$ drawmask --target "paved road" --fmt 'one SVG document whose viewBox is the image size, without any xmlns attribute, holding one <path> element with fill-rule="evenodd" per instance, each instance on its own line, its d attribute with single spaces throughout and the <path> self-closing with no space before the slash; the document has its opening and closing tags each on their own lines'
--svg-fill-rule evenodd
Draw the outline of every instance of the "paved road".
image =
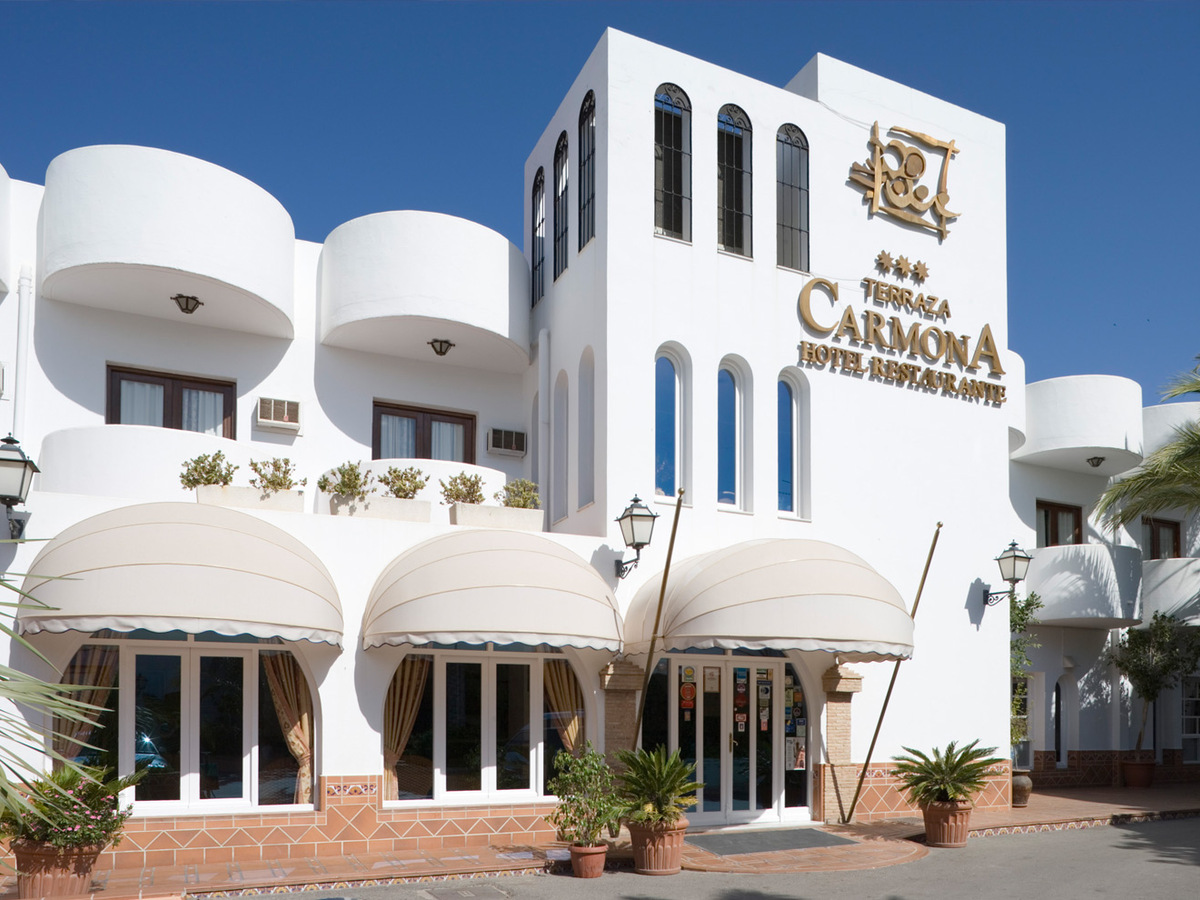
<svg viewBox="0 0 1200 900">
<path fill-rule="evenodd" d="M 305 899 L 342 898 L 349 900 L 630 900 L 867 900 L 916 900 L 934 898 L 1073 900 L 1077 898 L 1118 897 L 1127 900 L 1193 898 L 1200 896 L 1200 818 L 1175 821 L 976 839 L 960 850 L 932 850 L 926 858 L 909 864 L 868 871 L 795 875 L 738 876 L 687 872 L 664 878 L 639 876 L 630 872 L 606 873 L 600 880 L 579 880 L 566 876 L 521 877 L 359 889 L 305 894 Z"/>
</svg>

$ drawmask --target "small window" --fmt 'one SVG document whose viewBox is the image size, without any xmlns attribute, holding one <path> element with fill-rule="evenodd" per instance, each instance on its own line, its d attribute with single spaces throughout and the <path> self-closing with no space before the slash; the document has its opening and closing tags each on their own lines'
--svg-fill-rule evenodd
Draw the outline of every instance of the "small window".
<svg viewBox="0 0 1200 900">
<path fill-rule="evenodd" d="M 235 385 L 230 382 L 184 377 L 110 366 L 108 370 L 109 385 L 106 421 L 110 424 L 130 424 L 163 427 L 198 432 L 235 439 Z"/>
<path fill-rule="evenodd" d="M 544 174 L 543 169 L 539 168 L 534 180 L 531 202 L 531 303 L 535 307 L 544 295 L 545 219 Z"/>
<path fill-rule="evenodd" d="M 1082 511 L 1080 507 L 1038 500 L 1036 508 L 1037 516 L 1037 547 L 1078 544 L 1082 544 Z"/>
<path fill-rule="evenodd" d="M 564 131 L 559 138 L 554 157 L 554 276 L 555 280 L 566 270 L 568 263 L 568 239 L 569 225 L 568 202 L 568 138 Z"/>
<path fill-rule="evenodd" d="M 751 130 L 749 118 L 739 107 L 729 104 L 722 107 L 718 116 L 717 131 L 718 178 L 717 191 L 718 234 L 717 239 L 719 248 L 728 252 L 748 256 L 752 255 L 751 238 L 752 166 L 751 157 Z"/>
<path fill-rule="evenodd" d="M 686 94 L 676 84 L 660 84 L 655 93 L 655 233 L 687 241 L 691 240 L 692 161 L 690 124 L 691 106 Z"/>
<path fill-rule="evenodd" d="M 428 459 L 453 461 L 471 464 L 475 463 L 475 417 L 468 415 L 381 403 L 375 403 L 373 417 L 373 459 Z"/>
<path fill-rule="evenodd" d="M 811 271 L 809 256 L 809 211 L 808 142 L 802 131 L 794 125 L 784 124 L 777 133 L 777 265 L 787 268 L 807 272 Z"/>
<path fill-rule="evenodd" d="M 1143 520 L 1143 558 L 1151 560 L 1181 557 L 1181 522 L 1147 517 Z"/>
<path fill-rule="evenodd" d="M 579 248 L 580 250 L 595 236 L 595 97 L 593 91 L 588 91 L 581 109 L 579 123 L 578 156 L 579 154 L 578 207 Z"/>
</svg>

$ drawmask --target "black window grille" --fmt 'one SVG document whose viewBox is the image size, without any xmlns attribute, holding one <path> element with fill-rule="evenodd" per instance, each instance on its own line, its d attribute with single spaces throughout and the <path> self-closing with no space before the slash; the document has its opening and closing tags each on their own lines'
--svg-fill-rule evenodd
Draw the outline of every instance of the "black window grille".
<svg viewBox="0 0 1200 900">
<path fill-rule="evenodd" d="M 718 245 L 722 250 L 747 256 L 751 256 L 751 205 L 752 191 L 751 150 L 751 129 L 749 119 L 739 107 L 729 104 L 721 108 L 718 117 L 718 211 Z"/>
<path fill-rule="evenodd" d="M 569 229 L 568 206 L 568 138 L 564 131 L 558 139 L 554 160 L 554 276 L 555 280 L 566 270 L 568 262 L 568 235 Z"/>
<path fill-rule="evenodd" d="M 536 306 L 544 295 L 545 217 L 544 170 L 540 167 L 534 179 L 531 206 L 531 293 L 532 305 Z"/>
<path fill-rule="evenodd" d="M 585 98 L 580 112 L 578 148 L 579 161 L 578 192 L 578 215 L 579 245 L 580 251 L 595 235 L 595 99 L 593 91 L 589 91 Z"/>
<path fill-rule="evenodd" d="M 687 241 L 691 240 L 692 163 L 690 118 L 692 109 L 686 94 L 676 85 L 667 83 L 659 86 L 655 95 L 655 225 L 656 233 Z"/>
<path fill-rule="evenodd" d="M 808 143 L 802 131 L 794 125 L 784 124 L 777 133 L 777 265 L 806 272 L 810 271 L 809 242 L 809 210 Z"/>
</svg>

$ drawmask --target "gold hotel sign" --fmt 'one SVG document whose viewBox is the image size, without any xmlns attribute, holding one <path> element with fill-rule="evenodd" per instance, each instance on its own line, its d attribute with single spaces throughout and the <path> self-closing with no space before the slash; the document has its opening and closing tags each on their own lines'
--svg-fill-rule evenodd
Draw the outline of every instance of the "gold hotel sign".
<svg viewBox="0 0 1200 900">
<path fill-rule="evenodd" d="M 942 156 L 935 193 L 919 181 L 929 168 L 926 154 L 917 146 L 894 139 L 885 144 L 879 136 L 879 124 L 877 120 L 872 127 L 869 143 L 871 153 L 865 164 L 856 162 L 852 164 L 849 179 L 852 184 L 863 189 L 871 214 L 883 214 L 915 226 L 933 231 L 943 240 L 949 233 L 949 221 L 960 215 L 949 210 L 950 197 L 947 182 L 950 162 L 959 151 L 953 140 L 945 142 L 922 133 L 895 126 L 888 132 L 911 138 L 925 147 L 927 151 Z"/>
</svg>

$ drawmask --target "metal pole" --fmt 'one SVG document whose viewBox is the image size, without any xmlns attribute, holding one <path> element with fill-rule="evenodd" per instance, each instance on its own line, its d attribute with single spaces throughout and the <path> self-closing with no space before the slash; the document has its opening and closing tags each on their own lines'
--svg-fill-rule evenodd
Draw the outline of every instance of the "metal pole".
<svg viewBox="0 0 1200 900">
<path fill-rule="evenodd" d="M 865 778 L 897 678 L 900 665 L 903 660 L 897 659 L 895 664 L 881 710 L 862 770 L 860 774 L 849 810 L 843 820 L 843 824 L 849 824 L 852 820 Z M 933 555 L 943 522 L 938 521 L 927 557 L 910 617 L 914 620 L 921 598 Z"/>
<path fill-rule="evenodd" d="M 647 693 L 654 661 L 654 647 L 659 628 L 666 586 L 670 568 L 680 511 L 685 490 L 680 487 L 677 491 L 677 500 L 665 564 L 660 589 L 654 624 L 646 664 L 642 689 L 639 701 L 638 713 L 633 734 L 631 750 L 636 750 L 643 719 Z"/>
</svg>

